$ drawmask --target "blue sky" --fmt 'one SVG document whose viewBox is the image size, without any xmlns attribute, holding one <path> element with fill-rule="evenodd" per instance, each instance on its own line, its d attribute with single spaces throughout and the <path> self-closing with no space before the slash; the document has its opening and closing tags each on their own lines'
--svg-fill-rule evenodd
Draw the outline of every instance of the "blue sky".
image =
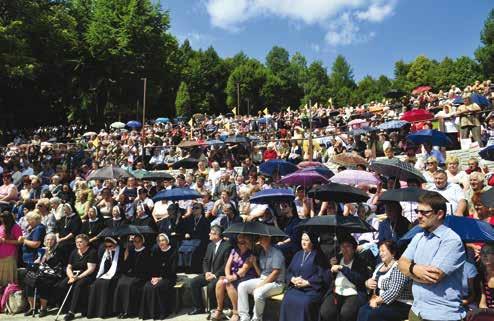
<svg viewBox="0 0 494 321">
<path fill-rule="evenodd" d="M 382 74 L 393 76 L 393 63 L 401 58 L 408 62 L 421 54 L 439 60 L 446 56 L 457 57 L 464 55 L 473 57 L 473 52 L 480 44 L 480 31 L 489 12 L 494 6 L 494 1 L 490 0 L 167 0 L 161 0 L 162 8 L 170 10 L 171 20 L 171 31 L 181 42 L 187 38 L 195 49 L 213 46 L 222 57 L 232 56 L 241 51 L 264 62 L 265 56 L 274 45 L 282 46 L 292 54 L 299 51 L 307 58 L 309 63 L 320 59 L 329 70 L 337 54 L 343 54 L 351 65 L 357 80 L 368 74 L 376 77 Z"/>
</svg>

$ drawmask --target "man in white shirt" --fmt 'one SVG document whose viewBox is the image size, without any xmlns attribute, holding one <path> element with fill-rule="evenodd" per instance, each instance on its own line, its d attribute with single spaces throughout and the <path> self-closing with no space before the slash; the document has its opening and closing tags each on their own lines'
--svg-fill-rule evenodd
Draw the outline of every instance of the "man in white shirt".
<svg viewBox="0 0 494 321">
<path fill-rule="evenodd" d="M 462 188 L 458 184 L 452 183 L 448 183 L 447 176 L 446 172 L 443 170 L 439 170 L 434 173 L 434 185 L 429 190 L 438 192 L 445 198 L 448 200 L 447 209 L 447 215 L 451 215 L 462 216 L 467 207 L 466 197 Z"/>
</svg>

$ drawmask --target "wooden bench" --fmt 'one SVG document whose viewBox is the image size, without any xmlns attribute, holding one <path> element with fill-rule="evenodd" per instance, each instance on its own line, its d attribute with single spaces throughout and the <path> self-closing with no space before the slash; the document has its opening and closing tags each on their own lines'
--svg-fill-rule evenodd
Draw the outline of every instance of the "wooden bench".
<svg viewBox="0 0 494 321">
<path fill-rule="evenodd" d="M 276 295 L 269 298 L 268 299 L 273 301 L 280 302 L 282 301 L 284 297 L 284 293 L 282 293 L 277 295 Z"/>
<path fill-rule="evenodd" d="M 182 308 L 182 300 L 183 290 L 185 285 L 184 282 L 180 281 L 176 283 L 174 287 L 175 291 L 175 314 L 178 314 Z"/>
</svg>

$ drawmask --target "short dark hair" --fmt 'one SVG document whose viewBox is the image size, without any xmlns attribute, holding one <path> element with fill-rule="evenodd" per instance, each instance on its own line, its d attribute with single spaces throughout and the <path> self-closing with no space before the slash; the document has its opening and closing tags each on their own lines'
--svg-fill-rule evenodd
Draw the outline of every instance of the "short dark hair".
<svg viewBox="0 0 494 321">
<path fill-rule="evenodd" d="M 383 245 L 387 248 L 389 252 L 393 255 L 394 259 L 398 259 L 400 255 L 399 254 L 399 250 L 398 246 L 396 242 L 392 240 L 385 240 L 379 243 L 379 247 Z"/>
<path fill-rule="evenodd" d="M 213 225 L 210 229 L 210 230 L 216 232 L 220 237 L 222 234 L 223 230 L 221 226 L 217 225 Z"/>
<path fill-rule="evenodd" d="M 434 211 L 435 212 L 439 212 L 437 211 L 442 210 L 445 214 L 447 209 L 446 203 L 443 196 L 442 195 L 436 192 L 428 191 L 419 196 L 418 203 L 423 203 L 429 205 Z"/>
</svg>

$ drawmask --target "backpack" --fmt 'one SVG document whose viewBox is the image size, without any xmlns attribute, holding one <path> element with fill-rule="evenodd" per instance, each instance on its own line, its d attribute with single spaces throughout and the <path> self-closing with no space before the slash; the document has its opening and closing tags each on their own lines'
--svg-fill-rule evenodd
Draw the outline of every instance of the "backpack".
<svg viewBox="0 0 494 321">
<path fill-rule="evenodd" d="M 15 314 L 24 311 L 26 304 L 26 300 L 21 289 L 17 284 L 13 283 L 9 283 L 5 288 L 1 297 L 0 304 L 0 312 L 5 311 L 10 314 Z"/>
</svg>

